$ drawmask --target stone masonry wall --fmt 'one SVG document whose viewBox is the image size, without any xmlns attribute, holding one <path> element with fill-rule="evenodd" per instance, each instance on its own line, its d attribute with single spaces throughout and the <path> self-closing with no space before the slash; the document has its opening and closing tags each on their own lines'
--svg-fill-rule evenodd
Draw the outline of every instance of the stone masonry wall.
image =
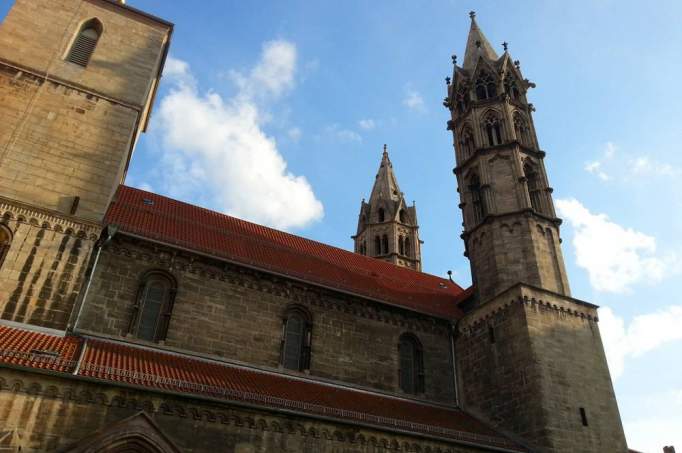
<svg viewBox="0 0 682 453">
<path fill-rule="evenodd" d="M 622 453 L 626 451 L 625 439 L 596 320 L 596 310 L 565 297 L 523 286 L 517 286 L 468 314 L 460 322 L 457 343 L 457 363 L 461 380 L 462 406 L 503 430 L 519 435 L 544 452 L 587 452 Z M 585 409 L 588 425 L 583 427 L 579 408 Z"/>
<path fill-rule="evenodd" d="M 67 218 L 41 212 L 0 199 L 0 221 L 13 233 L 10 247 L 0 268 L 0 317 L 7 320 L 29 323 L 50 328 L 65 329 L 75 301 L 81 289 L 84 271 L 93 245 L 99 234 L 99 226 L 92 224 L 83 224 Z"/>
<path fill-rule="evenodd" d="M 4 119 L 0 124 L 0 195 L 39 207 L 69 214 L 75 196 L 81 197 L 75 215 L 82 218 L 97 219 L 102 217 L 115 190 L 122 179 L 132 137 L 139 114 L 135 110 L 82 92 L 17 71 L 0 63 L 0 116 Z"/>
<path fill-rule="evenodd" d="M 0 58 L 17 65 L 34 70 L 40 74 L 47 73 L 56 78 L 91 90 L 99 94 L 142 108 L 146 105 L 150 88 L 157 75 L 158 67 L 169 30 L 168 26 L 155 22 L 116 6 L 105 0 L 17 0 L 0 27 Z M 95 17 L 103 23 L 103 30 L 87 69 L 64 60 L 76 34 L 84 22 Z"/>
<path fill-rule="evenodd" d="M 424 346 L 425 398 L 446 402 L 453 402 L 453 386 L 450 343 L 448 323 L 407 311 L 289 281 L 239 267 L 203 261 L 197 256 L 183 255 L 175 251 L 142 243 L 135 243 L 120 236 L 104 248 L 96 269 L 78 328 L 115 336 L 126 336 L 142 275 L 149 270 L 158 269 L 169 271 L 179 283 L 165 345 L 171 347 L 274 368 L 279 366 L 283 318 L 286 308 L 294 303 L 304 307 L 312 314 L 311 375 L 362 385 L 388 391 L 398 391 L 398 338 L 405 332 L 412 332 Z"/>
<path fill-rule="evenodd" d="M 391 451 L 411 452 L 466 453 L 481 452 L 487 450 L 385 431 L 258 410 L 238 408 L 224 403 L 215 403 L 155 393 L 0 368 L 0 447 L 4 451 L 33 453 L 51 451 L 62 451 L 89 436 L 143 410 L 151 417 L 159 428 L 181 451 L 189 453 L 212 453 L 217 451 L 232 453 L 380 453 Z"/>
</svg>

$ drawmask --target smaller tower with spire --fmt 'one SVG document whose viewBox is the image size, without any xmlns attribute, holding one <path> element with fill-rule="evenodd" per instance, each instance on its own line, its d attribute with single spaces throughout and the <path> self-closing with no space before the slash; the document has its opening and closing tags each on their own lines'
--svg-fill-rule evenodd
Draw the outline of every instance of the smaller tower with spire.
<svg viewBox="0 0 682 453">
<path fill-rule="evenodd" d="M 384 146 L 382 158 L 369 201 L 362 200 L 356 236 L 352 236 L 355 243 L 355 252 L 387 261 L 397 265 L 421 271 L 421 242 L 419 238 L 416 205 L 408 206 L 398 185 L 388 153 L 386 144 Z"/>
</svg>

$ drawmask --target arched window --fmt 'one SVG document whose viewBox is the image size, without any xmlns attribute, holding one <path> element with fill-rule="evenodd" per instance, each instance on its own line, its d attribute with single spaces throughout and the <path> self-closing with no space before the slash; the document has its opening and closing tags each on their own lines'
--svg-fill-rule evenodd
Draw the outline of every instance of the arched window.
<svg viewBox="0 0 682 453">
<path fill-rule="evenodd" d="M 163 271 L 151 271 L 144 275 L 139 287 L 138 295 L 130 328 L 131 333 L 141 339 L 148 341 L 160 341 L 166 338 L 167 332 L 176 291 L 176 285 L 173 277 Z"/>
<path fill-rule="evenodd" d="M 388 237 L 385 233 L 382 238 L 382 250 L 383 254 L 388 254 L 389 250 L 389 244 Z"/>
<path fill-rule="evenodd" d="M 424 385 L 423 352 L 420 342 L 413 334 L 402 334 L 399 340 L 398 350 L 399 354 L 399 385 L 401 390 L 406 393 L 413 394 L 424 393 Z"/>
<path fill-rule="evenodd" d="M 473 174 L 469 181 L 469 190 L 471 194 L 472 206 L 473 222 L 477 223 L 483 220 L 483 219 L 487 214 L 487 207 L 482 192 L 480 182 L 478 175 Z"/>
<path fill-rule="evenodd" d="M 470 101 L 469 89 L 464 86 L 460 86 L 457 92 L 456 97 L 456 104 L 457 108 L 460 113 L 464 113 L 468 109 Z"/>
<path fill-rule="evenodd" d="M 378 221 L 380 222 L 384 222 L 385 218 L 385 212 L 383 208 L 379 208 L 378 213 Z"/>
<path fill-rule="evenodd" d="M 410 238 L 408 237 L 406 237 L 404 243 L 404 254 L 409 257 L 411 253 L 410 250 L 411 249 Z"/>
<path fill-rule="evenodd" d="M 281 364 L 283 368 L 299 371 L 308 369 L 310 365 L 311 330 L 312 324 L 310 314 L 303 307 L 291 307 L 286 311 L 283 322 L 283 327 L 281 345 Z"/>
<path fill-rule="evenodd" d="M 502 143 L 502 129 L 501 122 L 498 116 L 494 113 L 490 111 L 485 117 L 483 121 L 483 126 L 488 143 L 488 146 L 493 146 L 498 145 Z"/>
<path fill-rule="evenodd" d="M 540 213 L 542 212 L 541 194 L 541 190 L 538 172 L 535 169 L 528 161 L 524 166 L 524 173 L 531 203 L 532 209 Z"/>
<path fill-rule="evenodd" d="M 505 92 L 513 99 L 520 99 L 520 91 L 519 91 L 516 79 L 509 71 L 504 80 Z"/>
<path fill-rule="evenodd" d="M 66 59 L 68 61 L 84 67 L 87 66 L 94 52 L 103 29 L 101 22 L 96 19 L 91 19 L 83 24 L 70 49 Z"/>
<path fill-rule="evenodd" d="M 364 255 L 368 254 L 367 253 L 366 241 L 363 241 L 360 246 L 360 253 Z"/>
<path fill-rule="evenodd" d="M 530 130 L 528 124 L 520 113 L 516 112 L 513 119 L 514 123 L 514 127 L 517 139 L 521 143 L 525 146 L 530 147 L 532 146 L 532 142 Z"/>
<path fill-rule="evenodd" d="M 374 253 L 376 257 L 376 255 L 380 255 L 382 254 L 381 245 L 381 240 L 379 236 L 375 236 Z"/>
<path fill-rule="evenodd" d="M 399 253 L 400 255 L 404 255 L 404 238 L 401 234 L 399 237 Z"/>
<path fill-rule="evenodd" d="M 404 209 L 401 209 L 399 212 L 399 216 L 400 222 L 405 223 L 406 223 L 406 214 Z"/>
<path fill-rule="evenodd" d="M 468 159 L 474 153 L 475 147 L 473 133 L 469 126 L 465 126 L 462 130 L 460 134 L 460 144 L 462 155 L 462 160 Z"/>
<path fill-rule="evenodd" d="M 478 76 L 476 83 L 476 95 L 478 100 L 482 100 L 491 99 L 497 96 L 496 85 L 495 81 L 492 75 L 486 71 L 481 71 Z"/>
<path fill-rule="evenodd" d="M 0 225 L 0 268 L 1 268 L 9 249 L 12 239 L 12 235 L 10 229 L 3 225 Z"/>
</svg>

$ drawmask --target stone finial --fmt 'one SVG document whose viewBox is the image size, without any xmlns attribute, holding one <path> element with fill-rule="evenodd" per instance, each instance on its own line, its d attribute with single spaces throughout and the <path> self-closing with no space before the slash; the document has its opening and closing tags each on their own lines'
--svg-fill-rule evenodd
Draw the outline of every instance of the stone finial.
<svg viewBox="0 0 682 453">
<path fill-rule="evenodd" d="M 514 63 L 515 67 L 518 69 L 520 69 L 520 62 L 519 60 L 515 60 Z"/>
<path fill-rule="evenodd" d="M 450 85 L 451 81 L 451 78 L 450 77 L 446 77 L 445 80 L 446 84 L 449 85 Z"/>
<path fill-rule="evenodd" d="M 502 43 L 503 48 L 506 53 L 508 50 L 508 44 L 506 41 Z"/>
<path fill-rule="evenodd" d="M 470 19 L 474 20 L 476 16 L 476 12 L 472 10 L 472 11 L 469 12 L 469 15 Z"/>
<path fill-rule="evenodd" d="M 383 147 L 383 153 L 386 154 L 387 154 L 387 144 L 384 144 Z"/>
<path fill-rule="evenodd" d="M 453 274 L 452 270 L 448 270 L 447 272 L 448 278 L 450 282 L 454 283 L 454 282 L 452 278 L 452 274 Z"/>
<path fill-rule="evenodd" d="M 664 453 L 675 453 L 675 449 L 674 446 L 665 446 L 663 449 Z"/>
<path fill-rule="evenodd" d="M 453 65 L 456 65 L 457 63 L 457 56 L 453 54 L 451 57 Z"/>
</svg>

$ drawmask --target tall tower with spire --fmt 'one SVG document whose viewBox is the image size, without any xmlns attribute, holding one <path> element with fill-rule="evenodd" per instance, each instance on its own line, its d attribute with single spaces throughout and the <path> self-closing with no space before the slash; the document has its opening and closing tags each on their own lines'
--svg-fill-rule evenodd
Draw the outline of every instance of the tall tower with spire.
<svg viewBox="0 0 682 453">
<path fill-rule="evenodd" d="M 362 200 L 358 223 L 357 233 L 353 237 L 355 244 L 355 252 L 387 261 L 397 265 L 421 271 L 421 243 L 419 239 L 416 206 L 408 206 L 398 184 L 388 153 L 386 144 L 384 146 L 383 155 L 370 197 L 369 202 Z"/>
<path fill-rule="evenodd" d="M 462 236 L 470 263 L 475 291 L 466 306 L 468 313 L 458 324 L 457 356 L 463 406 L 499 427 L 528 441 L 539 451 L 564 452 L 582 451 L 625 452 L 627 447 L 599 332 L 596 306 L 572 298 L 560 246 L 560 220 L 556 215 L 544 161 L 546 154 L 540 149 L 532 117 L 534 108 L 527 98 L 527 91 L 535 85 L 523 77 L 519 62 L 511 59 L 507 43 L 503 43 L 503 54 L 499 56 L 481 31 L 473 13 L 462 66 L 453 55 L 454 72 L 446 80 L 448 92 L 444 104 L 452 114 L 447 126 L 453 133 L 456 162 L 455 172 L 464 222 Z"/>
</svg>

